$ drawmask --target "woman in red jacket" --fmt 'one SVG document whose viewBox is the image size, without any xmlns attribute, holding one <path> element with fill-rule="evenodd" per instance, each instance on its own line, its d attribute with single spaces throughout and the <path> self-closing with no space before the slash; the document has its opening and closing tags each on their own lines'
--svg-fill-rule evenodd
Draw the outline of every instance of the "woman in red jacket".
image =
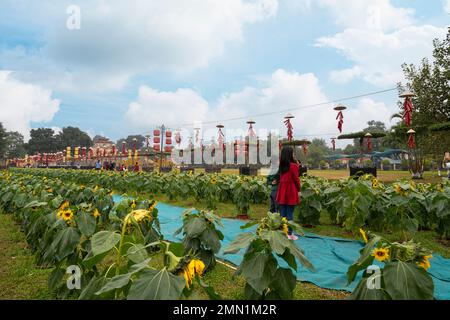
<svg viewBox="0 0 450 320">
<path fill-rule="evenodd" d="M 293 221 L 293 215 L 295 207 L 299 204 L 299 191 L 300 191 L 299 166 L 294 157 L 293 147 L 285 146 L 281 151 L 280 163 L 279 168 L 280 177 L 278 190 L 276 200 L 279 206 L 281 215 L 282 217 L 286 217 L 289 221 Z M 291 228 L 289 228 L 288 237 L 291 240 L 296 240 L 299 238 L 294 235 Z"/>
</svg>

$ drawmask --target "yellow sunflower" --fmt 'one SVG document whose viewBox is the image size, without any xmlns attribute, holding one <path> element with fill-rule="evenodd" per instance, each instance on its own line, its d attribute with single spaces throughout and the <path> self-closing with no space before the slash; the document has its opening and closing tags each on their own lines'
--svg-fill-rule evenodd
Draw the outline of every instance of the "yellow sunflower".
<svg viewBox="0 0 450 320">
<path fill-rule="evenodd" d="M 196 259 L 192 259 L 189 263 L 184 269 L 182 272 L 185 279 L 187 288 L 189 289 L 196 274 L 202 277 L 205 267 L 204 263 L 200 260 Z"/>
<path fill-rule="evenodd" d="M 394 187 L 394 191 L 398 194 L 401 194 L 402 193 L 402 189 L 399 184 L 394 184 L 393 187 Z"/>
<path fill-rule="evenodd" d="M 379 261 L 382 262 L 388 259 L 389 259 L 389 249 L 387 248 L 375 248 L 373 251 L 372 255 Z"/>
<path fill-rule="evenodd" d="M 368 243 L 368 239 L 364 230 L 360 228 L 359 230 L 366 244 Z"/>
<path fill-rule="evenodd" d="M 424 270 L 428 270 L 431 266 L 430 261 L 429 263 L 429 259 L 433 258 L 432 257 L 432 255 L 426 255 L 428 256 L 423 256 L 423 260 L 421 262 L 417 263 L 418 265 L 419 266 L 423 268 Z"/>
<path fill-rule="evenodd" d="M 67 200 L 63 202 L 58 209 L 59 211 L 63 211 L 68 208 L 70 204 L 69 201 L 67 201 Z"/>
<path fill-rule="evenodd" d="M 150 211 L 143 209 L 139 209 L 137 210 L 133 210 L 130 214 L 130 216 L 134 216 L 133 217 L 138 223 L 142 221 L 147 218 L 151 219 L 152 218 L 151 213 Z M 128 220 L 128 224 L 131 224 L 131 220 Z"/>
<path fill-rule="evenodd" d="M 71 220 L 73 217 L 73 213 L 69 208 L 68 210 L 64 210 L 66 211 L 61 212 L 61 216 L 66 222 Z"/>
<path fill-rule="evenodd" d="M 130 206 L 132 210 L 133 209 L 136 208 L 136 204 L 135 200 L 133 200 Z"/>
<path fill-rule="evenodd" d="M 380 187 L 379 182 L 375 177 L 373 180 L 372 178 L 372 188 L 377 189 Z"/>
<path fill-rule="evenodd" d="M 282 226 L 282 230 L 285 235 L 288 235 L 288 230 L 289 232 L 288 226 L 287 224 L 283 224 Z"/>
<path fill-rule="evenodd" d="M 98 209 L 96 207 L 93 213 L 94 218 L 97 218 L 101 216 L 101 215 Z"/>
<path fill-rule="evenodd" d="M 152 212 L 154 210 L 158 203 L 156 202 L 158 201 L 153 201 L 151 205 L 150 205 L 148 210 Z"/>
</svg>

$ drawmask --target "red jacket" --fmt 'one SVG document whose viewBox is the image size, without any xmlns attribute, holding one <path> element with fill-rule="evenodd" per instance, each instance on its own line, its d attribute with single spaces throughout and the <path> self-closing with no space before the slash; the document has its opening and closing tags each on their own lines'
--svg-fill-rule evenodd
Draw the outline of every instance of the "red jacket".
<svg viewBox="0 0 450 320">
<path fill-rule="evenodd" d="M 276 200 L 279 205 L 299 205 L 299 198 L 298 193 L 301 187 L 299 176 L 299 167 L 296 163 L 291 163 L 289 171 L 280 175 L 280 180 Z"/>
</svg>

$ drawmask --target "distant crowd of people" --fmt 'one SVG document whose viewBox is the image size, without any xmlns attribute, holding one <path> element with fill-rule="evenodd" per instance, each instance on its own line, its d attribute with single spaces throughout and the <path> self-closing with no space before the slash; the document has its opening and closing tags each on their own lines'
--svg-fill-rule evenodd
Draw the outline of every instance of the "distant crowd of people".
<svg viewBox="0 0 450 320">
<path fill-rule="evenodd" d="M 123 163 L 118 165 L 117 166 L 115 162 L 111 162 L 105 161 L 103 163 L 99 160 L 97 160 L 95 164 L 95 170 L 99 170 L 116 171 L 123 171 L 121 172 L 130 171 L 139 172 L 141 169 L 138 162 L 137 162 L 132 166 L 127 166 Z"/>
</svg>

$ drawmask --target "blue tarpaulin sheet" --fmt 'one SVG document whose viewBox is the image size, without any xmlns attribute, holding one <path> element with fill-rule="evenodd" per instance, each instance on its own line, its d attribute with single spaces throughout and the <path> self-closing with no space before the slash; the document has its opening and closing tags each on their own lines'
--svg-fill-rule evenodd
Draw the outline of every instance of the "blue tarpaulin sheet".
<svg viewBox="0 0 450 320">
<path fill-rule="evenodd" d="M 347 279 L 346 274 L 348 267 L 356 261 L 359 257 L 359 252 L 363 246 L 363 242 L 359 241 L 337 238 L 322 236 L 310 233 L 306 233 L 304 237 L 300 237 L 295 243 L 304 250 L 305 254 L 315 267 L 315 272 L 309 270 L 299 265 L 296 276 L 299 280 L 310 282 L 320 287 L 328 289 L 342 290 L 351 292 L 359 281 L 361 272 L 353 283 L 347 286 Z M 434 254 L 431 260 L 431 267 L 428 271 L 431 275 L 433 279 L 435 287 L 434 295 L 436 299 L 443 300 L 450 300 L 450 259 L 446 259 L 441 256 Z M 161 203 L 157 205 L 159 212 L 160 227 L 165 239 L 178 242 L 182 240 L 181 235 L 174 236 L 175 231 L 182 226 L 181 214 L 186 208 L 178 207 Z M 245 224 L 245 222 L 233 219 L 222 219 L 224 238 L 221 251 L 217 256 L 238 266 L 243 258 L 244 250 L 236 254 L 223 254 L 223 250 L 241 233 L 246 231 L 239 228 Z M 122 197 L 114 194 L 114 201 L 120 201 Z M 283 260 L 281 264 L 286 265 Z"/>
</svg>

